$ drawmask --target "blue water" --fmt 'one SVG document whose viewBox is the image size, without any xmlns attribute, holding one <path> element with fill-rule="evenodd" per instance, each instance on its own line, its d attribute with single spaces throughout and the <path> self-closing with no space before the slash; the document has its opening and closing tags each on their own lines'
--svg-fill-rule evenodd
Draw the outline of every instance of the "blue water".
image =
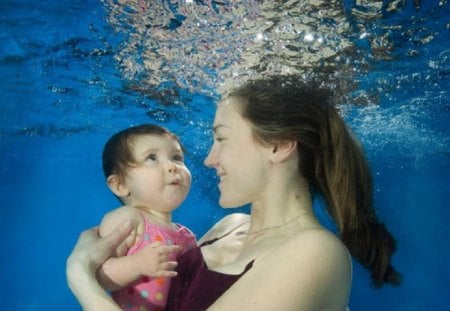
<svg viewBox="0 0 450 311">
<path fill-rule="evenodd" d="M 66 259 L 81 230 L 97 224 L 104 213 L 118 204 L 105 186 L 101 171 L 100 156 L 104 142 L 113 132 L 128 126 L 145 122 L 157 122 L 178 132 L 190 151 L 187 160 L 194 177 L 193 187 L 187 202 L 175 213 L 175 219 L 191 228 L 199 236 L 226 212 L 218 207 L 214 173 L 202 165 L 210 141 L 209 128 L 214 112 L 214 102 L 206 96 L 182 91 L 177 105 L 166 106 L 143 94 L 129 90 L 116 65 L 114 56 L 123 39 L 105 20 L 105 10 L 99 1 L 0 1 L 0 199 L 0 240 L 1 310 L 80 310 L 66 285 L 64 272 Z M 366 51 L 369 68 L 356 76 L 359 84 L 352 97 L 368 101 L 371 105 L 355 105 L 344 108 L 345 117 L 367 151 L 375 178 L 375 199 L 379 215 L 399 242 L 392 262 L 404 275 L 404 283 L 399 287 L 387 286 L 378 290 L 371 288 L 368 273 L 355 262 L 350 308 L 354 310 L 447 310 L 450 302 L 448 295 L 450 280 L 449 224 L 450 170 L 449 130 L 450 126 L 450 5 L 445 1 L 423 1 L 420 10 L 416 10 L 412 1 L 406 1 L 401 10 L 393 12 L 385 11 L 379 20 L 367 26 L 372 33 L 386 28 L 395 45 L 388 58 L 376 57 L 363 38 L 355 40 L 355 45 Z M 356 5 L 353 1 L 344 1 L 347 13 Z"/>
</svg>

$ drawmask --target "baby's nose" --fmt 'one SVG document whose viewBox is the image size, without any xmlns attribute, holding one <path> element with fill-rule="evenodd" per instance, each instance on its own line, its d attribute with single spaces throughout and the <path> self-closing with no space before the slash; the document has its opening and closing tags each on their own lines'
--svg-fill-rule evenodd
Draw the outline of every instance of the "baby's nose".
<svg viewBox="0 0 450 311">
<path fill-rule="evenodd" d="M 178 172 L 178 168 L 177 165 L 176 165 L 172 163 L 170 164 L 169 165 L 168 171 L 171 173 L 175 173 Z"/>
</svg>

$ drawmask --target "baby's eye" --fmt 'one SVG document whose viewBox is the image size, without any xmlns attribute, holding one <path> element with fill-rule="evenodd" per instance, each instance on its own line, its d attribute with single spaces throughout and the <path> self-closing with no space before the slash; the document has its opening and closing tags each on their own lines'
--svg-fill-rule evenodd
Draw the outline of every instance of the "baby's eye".
<svg viewBox="0 0 450 311">
<path fill-rule="evenodd" d="M 157 159 L 157 155 L 153 153 L 152 153 L 148 155 L 147 158 L 149 160 L 156 161 Z"/>
<path fill-rule="evenodd" d="M 174 161 L 183 162 L 184 162 L 184 157 L 180 154 L 176 154 L 178 155 L 174 155 L 173 158 Z"/>
</svg>

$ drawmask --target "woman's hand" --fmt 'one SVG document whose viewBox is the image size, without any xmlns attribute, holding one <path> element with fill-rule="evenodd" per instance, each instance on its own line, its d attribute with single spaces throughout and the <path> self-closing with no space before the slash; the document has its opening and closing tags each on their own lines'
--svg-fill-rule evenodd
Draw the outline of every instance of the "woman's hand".
<svg viewBox="0 0 450 311">
<path fill-rule="evenodd" d="M 98 228 L 88 229 L 81 233 L 76 245 L 67 260 L 66 267 L 66 274 L 69 286 L 85 311 L 92 310 L 121 310 L 117 305 L 100 285 L 96 277 L 97 270 L 111 257 L 117 253 L 118 249 L 130 238 L 134 238 L 132 232 L 134 227 L 131 221 L 127 220 L 119 226 L 108 235 L 102 238 L 98 237 Z M 167 246 L 157 242 L 149 245 L 135 255 L 117 258 L 110 258 L 116 260 L 129 260 L 138 262 L 138 266 L 134 266 L 134 271 L 127 271 L 128 276 L 139 272 L 142 275 L 150 275 L 156 277 L 172 277 L 177 274 L 173 270 L 176 266 L 176 262 L 170 260 L 171 254 L 180 250 L 180 247 L 175 245 Z M 137 255 L 137 259 L 132 257 Z"/>
<path fill-rule="evenodd" d="M 133 229 L 130 221 L 126 221 L 114 230 L 107 236 L 101 239 L 98 235 L 98 227 L 82 231 L 75 247 L 67 260 L 67 267 L 66 272 L 70 273 L 72 268 L 78 268 L 83 267 L 86 271 L 88 273 L 95 277 L 96 270 L 116 251 L 117 247 L 125 241 Z"/>
<path fill-rule="evenodd" d="M 125 221 L 112 232 L 103 238 L 99 238 L 98 233 L 98 228 L 93 228 L 82 232 L 73 250 L 67 260 L 66 265 L 66 275 L 69 287 L 77 298 L 84 310 L 121 310 L 111 299 L 99 284 L 96 278 L 96 271 L 126 239 L 129 235 L 133 228 L 130 221 Z"/>
</svg>

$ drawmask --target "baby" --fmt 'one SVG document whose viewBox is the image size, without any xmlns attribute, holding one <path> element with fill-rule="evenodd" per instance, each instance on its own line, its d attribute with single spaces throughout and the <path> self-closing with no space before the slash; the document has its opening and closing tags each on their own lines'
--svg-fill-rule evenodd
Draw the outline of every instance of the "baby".
<svg viewBox="0 0 450 311">
<path fill-rule="evenodd" d="M 123 130 L 112 136 L 106 144 L 103 151 L 103 170 L 109 187 L 123 205 L 105 215 L 100 225 L 99 236 L 107 236 L 119 224 L 128 219 L 132 221 L 135 229 L 128 238 L 122 250 L 117 251 L 117 257 L 110 257 L 97 272 L 100 283 L 106 288 L 112 291 L 112 298 L 125 310 L 164 310 L 171 279 L 163 276 L 174 276 L 175 272 L 171 271 L 176 265 L 175 258 L 196 245 L 195 235 L 186 227 L 173 223 L 171 214 L 185 199 L 190 189 L 191 175 L 184 162 L 183 148 L 178 137 L 166 129 L 156 125 L 144 124 Z M 174 246 L 171 252 L 161 252 L 156 249 L 159 244 Z M 126 256 L 119 256 L 126 253 Z M 165 274 L 160 271 L 165 270 Z"/>
</svg>

